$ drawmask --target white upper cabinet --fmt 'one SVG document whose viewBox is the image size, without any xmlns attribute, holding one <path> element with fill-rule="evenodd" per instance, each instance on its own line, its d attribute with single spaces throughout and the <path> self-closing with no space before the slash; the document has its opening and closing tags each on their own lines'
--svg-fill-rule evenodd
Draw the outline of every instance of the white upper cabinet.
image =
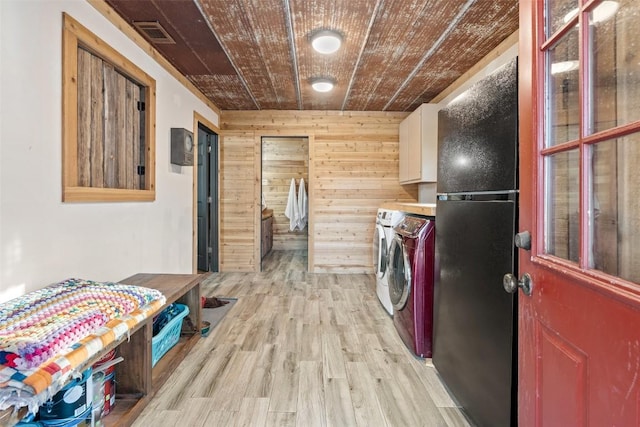
<svg viewBox="0 0 640 427">
<path fill-rule="evenodd" d="M 437 133 L 438 111 L 441 107 L 437 104 L 423 104 L 400 123 L 399 132 L 399 184 L 426 182 L 436 182 L 437 174 Z"/>
</svg>

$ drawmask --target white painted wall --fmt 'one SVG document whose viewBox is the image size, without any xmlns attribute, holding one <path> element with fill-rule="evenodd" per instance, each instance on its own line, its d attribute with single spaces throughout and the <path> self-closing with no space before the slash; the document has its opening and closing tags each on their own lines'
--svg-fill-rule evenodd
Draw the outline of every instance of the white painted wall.
<svg viewBox="0 0 640 427">
<path fill-rule="evenodd" d="M 192 168 L 170 165 L 170 127 L 192 128 L 195 110 L 215 124 L 220 123 L 217 115 L 169 74 L 84 0 L 0 0 L 0 302 L 70 277 L 116 281 L 139 272 L 168 273 L 190 273 L 192 266 Z M 61 203 L 61 59 L 62 12 L 66 12 L 156 79 L 156 201 L 142 203 Z"/>
</svg>

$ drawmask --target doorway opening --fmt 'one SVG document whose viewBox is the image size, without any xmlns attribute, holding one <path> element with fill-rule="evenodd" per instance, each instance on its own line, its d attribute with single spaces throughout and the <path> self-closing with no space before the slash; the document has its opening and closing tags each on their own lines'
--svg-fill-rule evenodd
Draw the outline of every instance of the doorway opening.
<svg viewBox="0 0 640 427">
<path fill-rule="evenodd" d="M 274 137 L 266 136 L 261 138 L 262 166 L 261 188 L 262 192 L 261 251 L 261 270 L 265 270 L 265 258 L 270 259 L 270 265 L 274 264 L 273 257 L 287 263 L 287 270 L 308 271 L 308 256 L 309 228 L 308 224 L 309 212 L 308 198 L 309 184 L 309 137 Z"/>
<path fill-rule="evenodd" d="M 197 188 L 197 270 L 204 272 L 219 272 L 219 217 L 218 176 L 219 172 L 218 153 L 218 135 L 202 123 L 198 122 Z"/>
</svg>

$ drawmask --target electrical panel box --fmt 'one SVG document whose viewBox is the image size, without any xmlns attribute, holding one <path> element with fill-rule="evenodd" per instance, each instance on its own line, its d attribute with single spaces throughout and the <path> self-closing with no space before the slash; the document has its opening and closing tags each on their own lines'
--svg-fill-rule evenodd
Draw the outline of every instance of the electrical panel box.
<svg viewBox="0 0 640 427">
<path fill-rule="evenodd" d="M 173 164 L 185 166 L 193 166 L 194 158 L 194 146 L 193 133 L 187 129 L 181 128 L 171 128 L 171 163 Z"/>
</svg>

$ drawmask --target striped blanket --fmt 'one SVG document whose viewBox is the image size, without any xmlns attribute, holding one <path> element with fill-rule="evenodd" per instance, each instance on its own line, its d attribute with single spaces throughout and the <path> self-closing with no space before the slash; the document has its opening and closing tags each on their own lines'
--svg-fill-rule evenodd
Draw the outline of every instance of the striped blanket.
<svg viewBox="0 0 640 427">
<path fill-rule="evenodd" d="M 27 294 L 0 305 L 0 410 L 13 406 L 17 407 L 28 406 L 31 413 L 37 411 L 38 407 L 62 388 L 72 376 L 80 374 L 76 368 L 110 344 L 127 335 L 132 328 L 157 312 L 164 304 L 165 298 L 159 291 L 142 287 L 108 282 L 97 282 L 79 279 L 70 279 Z"/>
</svg>

